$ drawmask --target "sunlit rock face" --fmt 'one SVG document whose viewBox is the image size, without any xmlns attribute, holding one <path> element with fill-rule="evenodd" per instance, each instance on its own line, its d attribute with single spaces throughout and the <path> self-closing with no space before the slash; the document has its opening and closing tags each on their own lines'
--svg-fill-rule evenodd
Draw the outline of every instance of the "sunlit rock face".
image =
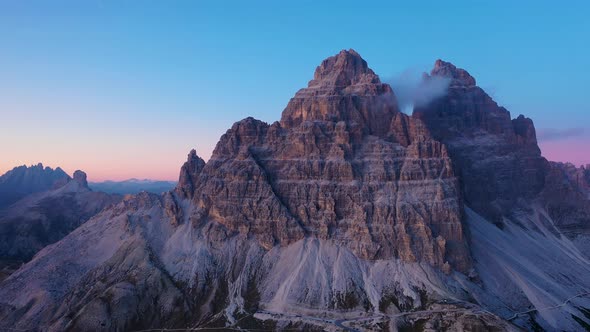
<svg viewBox="0 0 590 332">
<path fill-rule="evenodd" d="M 179 181 L 176 187 L 175 191 L 179 196 L 184 197 L 192 197 L 194 193 L 194 186 L 200 173 L 205 165 L 205 161 L 196 154 L 196 150 L 192 149 L 189 154 L 188 158 L 181 168 L 179 177 Z"/>
<path fill-rule="evenodd" d="M 308 87 L 299 90 L 289 103 L 283 113 L 281 120 L 281 126 L 288 129 L 297 126 L 306 121 L 329 121 L 334 122 L 343 121 L 347 123 L 351 134 L 356 137 L 366 134 L 373 134 L 379 136 L 385 135 L 389 129 L 388 125 L 397 111 L 397 107 L 394 95 L 390 86 L 381 82 L 379 78 L 368 66 L 366 62 L 353 50 L 347 51 L 343 50 L 337 55 L 324 60 L 317 68 L 314 75 L 314 79 L 309 82 Z"/>
<path fill-rule="evenodd" d="M 355 51 L 349 50 L 324 60 L 316 70 L 313 80 L 293 97 L 284 111 L 280 122 L 269 124 L 250 118 L 238 122 L 221 138 L 211 158 L 194 183 L 194 205 L 199 207 L 192 222 L 199 223 L 209 218 L 219 222 L 222 237 L 243 234 L 254 236 L 262 246 L 269 249 L 276 245 L 287 245 L 308 236 L 339 241 L 360 257 L 368 259 L 400 258 L 408 262 L 423 261 L 442 268 L 445 263 L 465 272 L 470 265 L 461 223 L 461 202 L 459 186 L 446 147 L 433 139 L 421 122 L 399 112 L 391 88 L 379 79 Z"/>
</svg>

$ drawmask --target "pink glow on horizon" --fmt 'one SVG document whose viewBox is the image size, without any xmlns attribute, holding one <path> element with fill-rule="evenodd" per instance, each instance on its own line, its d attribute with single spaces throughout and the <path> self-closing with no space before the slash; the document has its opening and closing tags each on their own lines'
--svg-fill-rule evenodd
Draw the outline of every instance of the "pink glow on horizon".
<svg viewBox="0 0 590 332">
<path fill-rule="evenodd" d="M 133 178 L 158 180 L 177 181 L 180 169 L 191 147 L 187 144 L 184 148 L 173 144 L 174 149 L 164 146 L 157 147 L 153 144 L 148 146 L 135 146 L 133 150 L 120 147 L 119 151 L 100 146 L 93 146 L 94 149 L 83 149 L 76 146 L 69 146 L 63 142 L 56 142 L 59 148 L 48 149 L 45 145 L 41 146 L 36 139 L 35 144 L 31 144 L 27 150 L 21 146 L 4 152 L 12 158 L 0 160 L 0 175 L 19 165 L 35 165 L 39 163 L 53 168 L 60 167 L 71 176 L 77 168 L 87 173 L 89 181 L 94 182 L 109 180 L 121 181 Z M 584 137 L 556 140 L 541 140 L 539 144 L 543 156 L 551 161 L 570 162 L 577 166 L 590 164 L 590 140 Z M 211 153 L 213 144 L 208 144 L 196 152 L 207 161 Z M 72 150 L 80 152 L 72 154 Z"/>
<path fill-rule="evenodd" d="M 161 148 L 153 151 L 146 149 L 140 153 L 126 150 L 103 153 L 96 151 L 84 151 L 74 154 L 64 151 L 52 151 L 48 153 L 21 153 L 9 159 L 0 160 L 0 175 L 18 166 L 24 165 L 29 166 L 41 163 L 46 167 L 55 168 L 59 167 L 71 176 L 76 169 L 86 172 L 90 182 L 99 182 L 108 180 L 119 181 L 127 180 L 132 178 L 169 181 L 177 181 L 181 167 L 186 160 L 189 149 L 184 148 L 168 149 Z M 206 150 L 207 155 L 202 158 L 207 158 L 210 152 Z M 34 154 L 38 157 L 28 157 Z"/>
<path fill-rule="evenodd" d="M 543 141 L 539 142 L 542 154 L 545 158 L 551 161 L 565 162 L 569 162 L 577 166 L 590 164 L 590 141 L 581 139 L 563 139 L 565 140 Z"/>
<path fill-rule="evenodd" d="M 84 165 L 84 163 L 62 163 L 51 161 L 40 160 L 35 162 L 29 161 L 18 162 L 9 165 L 4 163 L 0 164 L 0 176 L 15 167 L 24 165 L 29 166 L 37 165 L 38 163 L 42 163 L 44 167 L 50 167 L 54 169 L 59 167 L 65 171 L 70 177 L 77 170 L 81 170 L 87 173 L 89 182 L 100 182 L 108 180 L 119 181 L 127 180 L 132 178 L 169 181 L 177 181 L 182 162 L 178 163 L 169 163 L 169 165 L 157 165 L 154 167 L 146 167 L 141 169 L 137 168 L 136 169 L 125 167 L 121 165 L 115 166 L 103 164 L 104 165 Z"/>
</svg>

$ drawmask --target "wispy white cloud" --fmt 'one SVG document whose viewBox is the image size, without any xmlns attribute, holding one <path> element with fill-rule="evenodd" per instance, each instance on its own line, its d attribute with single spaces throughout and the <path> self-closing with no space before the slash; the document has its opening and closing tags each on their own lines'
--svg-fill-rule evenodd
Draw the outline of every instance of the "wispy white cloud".
<svg viewBox="0 0 590 332">
<path fill-rule="evenodd" d="M 436 76 L 432 77 L 426 77 L 419 71 L 412 69 L 408 69 L 385 81 L 390 84 L 395 94 L 398 101 L 398 105 L 401 110 L 407 113 L 411 113 L 414 106 L 425 106 L 433 100 L 446 94 L 450 82 L 450 78 Z"/>
</svg>

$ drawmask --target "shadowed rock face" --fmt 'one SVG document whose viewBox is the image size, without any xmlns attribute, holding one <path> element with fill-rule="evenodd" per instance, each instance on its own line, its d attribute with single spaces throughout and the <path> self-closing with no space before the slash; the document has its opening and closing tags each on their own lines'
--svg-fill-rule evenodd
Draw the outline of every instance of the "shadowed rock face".
<svg viewBox="0 0 590 332">
<path fill-rule="evenodd" d="M 586 165 L 578 167 L 570 163 L 554 162 L 550 162 L 550 169 L 555 170 L 561 171 L 562 178 L 561 179 L 563 183 L 571 183 L 573 189 L 577 191 L 581 194 L 587 196 L 590 194 L 590 165 Z"/>
<path fill-rule="evenodd" d="M 217 223 L 211 235 L 220 241 L 237 234 L 255 236 L 262 246 L 269 249 L 278 244 L 287 245 L 308 236 L 339 241 L 360 257 L 370 259 L 398 257 L 406 261 L 423 261 L 448 269 L 448 263 L 464 272 L 470 265 L 461 223 L 462 208 L 457 179 L 445 146 L 432 138 L 422 123 L 398 112 L 391 87 L 383 84 L 357 53 L 350 49 L 325 60 L 316 70 L 313 80 L 291 100 L 284 111 L 280 122 L 269 124 L 250 118 L 238 122 L 220 139 L 209 162 L 203 168 L 199 159 L 192 155 L 183 167 L 177 192 L 193 198 L 193 205 L 200 207 L 190 218 L 196 225 L 214 219 Z"/>
<path fill-rule="evenodd" d="M 111 195 L 100 192 L 92 192 L 88 187 L 85 173 L 77 169 L 72 179 L 67 178 L 62 185 L 52 190 L 42 192 L 29 195 L 13 204 L 8 208 L 0 212 L 0 261 L 8 261 L 25 262 L 31 259 L 33 255 L 46 246 L 60 240 L 83 223 L 106 207 L 116 203 L 122 199 L 120 195 Z"/>
<path fill-rule="evenodd" d="M 190 152 L 188 156 L 187 162 L 185 162 L 181 168 L 179 177 L 179 181 L 175 191 L 181 196 L 186 197 L 192 197 L 194 192 L 194 184 L 205 165 L 205 161 L 201 158 L 197 156 L 196 152 L 193 148 Z"/>
<path fill-rule="evenodd" d="M 546 160 L 542 158 L 536 139 L 535 130 L 531 120 L 521 115 L 511 121 L 510 113 L 504 108 L 499 106 L 477 85 L 475 80 L 468 72 L 442 60 L 437 60 L 430 74 L 425 79 L 437 76 L 450 78 L 451 82 L 446 95 L 437 99 L 426 106 L 415 108 L 413 117 L 422 120 L 435 138 L 447 145 L 457 171 L 461 177 L 465 201 L 478 212 L 499 222 L 502 216 L 510 213 L 520 199 L 532 199 L 543 189 L 545 173 L 547 166 Z"/>
<path fill-rule="evenodd" d="M 40 163 L 37 165 L 28 167 L 23 165 L 15 168 L 0 176 L 0 209 L 7 206 L 32 193 L 44 191 L 63 185 L 70 177 L 59 167 L 54 170 L 50 167 L 45 167 Z"/>
<path fill-rule="evenodd" d="M 73 180 L 77 182 L 82 188 L 84 188 L 88 189 L 88 186 L 87 177 L 86 173 L 80 170 L 76 170 L 73 175 Z"/>
<path fill-rule="evenodd" d="M 543 200 L 549 213 L 555 221 L 562 233 L 572 239 L 578 239 L 578 242 L 585 242 L 581 249 L 590 257 L 590 170 L 586 167 L 577 167 L 569 163 L 550 162 L 546 177 L 546 186 L 542 193 Z"/>
</svg>

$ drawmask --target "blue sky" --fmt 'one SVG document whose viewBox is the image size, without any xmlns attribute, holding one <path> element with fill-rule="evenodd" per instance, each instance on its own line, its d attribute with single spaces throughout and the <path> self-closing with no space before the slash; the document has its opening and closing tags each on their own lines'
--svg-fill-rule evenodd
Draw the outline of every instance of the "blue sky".
<svg viewBox="0 0 590 332">
<path fill-rule="evenodd" d="M 284 2 L 174 1 L 0 1 L 0 173 L 20 164 L 43 163 L 70 171 L 80 168 L 88 172 L 90 180 L 137 178 L 176 179 L 179 168 L 191 147 L 207 160 L 218 139 L 233 122 L 250 115 L 268 122 L 276 121 L 291 96 L 312 78 L 315 67 L 325 58 L 343 49 L 354 48 L 384 80 L 408 69 L 428 71 L 438 57 L 468 70 L 488 93 L 515 116 L 521 113 L 533 118 L 538 131 L 548 132 L 541 144 L 544 153 L 552 159 L 568 159 L 578 163 L 590 163 L 590 153 L 583 150 L 590 139 L 590 105 L 588 101 L 590 45 L 590 1 L 555 2 L 523 1 L 376 2 L 370 5 L 350 1 L 325 2 L 313 1 Z"/>
</svg>

